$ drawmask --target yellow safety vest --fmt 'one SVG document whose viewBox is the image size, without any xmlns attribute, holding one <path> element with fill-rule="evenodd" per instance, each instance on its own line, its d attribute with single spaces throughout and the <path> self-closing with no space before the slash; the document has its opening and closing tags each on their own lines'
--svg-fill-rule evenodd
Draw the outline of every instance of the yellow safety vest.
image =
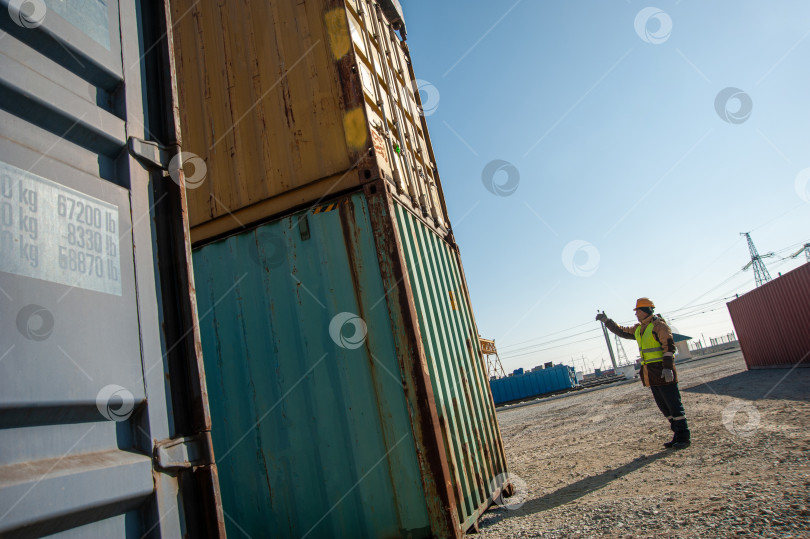
<svg viewBox="0 0 810 539">
<path fill-rule="evenodd" d="M 653 334 L 653 324 L 651 321 L 642 335 L 640 324 L 635 331 L 635 338 L 638 344 L 641 357 L 641 362 L 643 365 L 657 362 L 662 362 L 664 354 L 662 344 L 658 342 Z"/>
</svg>

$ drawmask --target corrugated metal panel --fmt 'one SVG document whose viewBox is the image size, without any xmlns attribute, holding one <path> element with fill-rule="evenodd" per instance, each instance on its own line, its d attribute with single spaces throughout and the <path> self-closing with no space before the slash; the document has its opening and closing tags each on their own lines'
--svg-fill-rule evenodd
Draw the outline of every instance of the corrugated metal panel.
<svg viewBox="0 0 810 539">
<path fill-rule="evenodd" d="M 327 177 L 349 170 L 365 148 L 367 135 L 361 111 L 358 133 L 344 132 L 344 115 L 353 109 L 351 97 L 345 101 L 337 60 L 350 53 L 350 41 L 340 37 L 341 30 L 346 31 L 345 14 L 340 5 L 332 8 L 327 0 L 305 2 L 252 0 L 247 2 L 203 3 L 193 0 L 171 0 L 172 11 L 177 24 L 174 32 L 180 103 L 183 110 L 184 150 L 201 156 L 206 161 L 208 177 L 203 185 L 189 194 L 190 218 L 192 227 Z M 356 186 L 359 179 L 356 171 L 345 183 Z M 324 193 L 328 184 L 313 200 Z M 230 229 L 239 226 L 232 221 Z"/>
<path fill-rule="evenodd" d="M 781 276 L 743 295 L 727 304 L 744 357 L 748 368 L 810 366 L 810 262 Z"/>
<path fill-rule="evenodd" d="M 193 0 L 171 0 L 172 13 L 178 23 L 173 31 L 185 152 L 203 157 L 208 177 L 188 195 L 193 241 L 198 244 L 353 189 L 383 177 L 393 184 L 402 202 L 427 216 L 435 228 L 445 228 L 447 220 L 441 188 L 407 46 L 401 41 L 376 3 L 369 0 L 319 0 L 306 2 L 251 0 L 221 3 L 215 7 Z"/>
<path fill-rule="evenodd" d="M 74 1 L 7 2 L 0 2 L 0 204 L 0 318 L 6 322 L 0 332 L 0 537 L 36 537 L 58 533 L 68 537 L 202 537 L 218 535 L 215 470 L 201 459 L 198 468 L 163 470 L 153 459 L 157 442 L 206 431 L 205 383 L 197 363 L 194 304 L 190 289 L 183 195 L 178 185 L 149 170 L 127 152 L 128 137 L 173 139 L 170 76 L 164 7 L 161 3 Z"/>
<path fill-rule="evenodd" d="M 446 226 L 446 213 L 443 202 L 420 95 L 414 75 L 407 45 L 399 39 L 382 14 L 376 3 L 368 0 L 355 0 L 347 2 L 350 30 L 366 104 L 366 113 L 371 127 L 370 132 L 383 176 L 391 178 L 401 196 L 400 201 L 430 220 L 437 228 Z"/>
<path fill-rule="evenodd" d="M 506 463 L 496 415 L 487 381 L 486 364 L 481 354 L 469 296 L 458 259 L 458 252 L 399 204 L 395 204 L 396 218 L 416 310 L 419 318 L 419 327 L 432 382 L 439 422 L 442 427 L 447 459 L 450 465 L 460 522 L 466 531 L 490 504 L 493 494 L 489 485 L 495 477 L 506 472 Z"/>
<path fill-rule="evenodd" d="M 14 2 L 0 1 L 0 249 L 0 318 L 5 322 L 0 333 L 0 537 L 31 537 L 59 533 L 79 537 L 168 537 L 217 535 L 216 508 L 204 515 L 190 502 L 216 500 L 215 470 L 202 461 L 198 470 L 159 470 L 153 460 L 155 442 L 205 430 L 204 380 L 197 370 L 193 327 L 195 318 L 188 272 L 180 187 L 149 171 L 127 152 L 127 136 L 146 138 L 148 132 L 163 134 L 171 131 L 170 91 L 158 85 L 169 78 L 162 3 L 75 1 Z M 203 484 L 209 478 L 204 499 L 183 484 Z"/>
<path fill-rule="evenodd" d="M 432 533 L 417 453 L 425 450 L 415 444 L 396 342 L 386 304 L 386 291 L 380 271 L 366 197 L 357 194 L 335 206 L 329 205 L 277 221 L 196 250 L 194 260 L 203 342 L 212 414 L 214 447 L 221 478 L 223 504 L 231 533 L 262 536 L 272 529 L 274 535 L 286 537 L 429 537 Z M 367 337 L 343 346 L 334 340 L 333 320 L 364 320 Z M 348 328 L 343 335 L 351 340 L 354 331 Z"/>
<path fill-rule="evenodd" d="M 523 374 L 489 381 L 494 402 L 499 404 L 572 388 L 576 383 L 575 371 L 570 367 L 563 365 L 559 365 L 552 368 L 535 371 Z"/>
</svg>

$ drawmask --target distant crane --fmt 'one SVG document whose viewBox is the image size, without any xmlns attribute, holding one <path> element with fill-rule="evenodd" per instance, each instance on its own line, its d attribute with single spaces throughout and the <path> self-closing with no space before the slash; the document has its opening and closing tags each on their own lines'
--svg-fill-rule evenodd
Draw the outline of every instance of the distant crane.
<svg viewBox="0 0 810 539">
<path fill-rule="evenodd" d="M 490 378 L 504 378 L 506 375 L 497 351 L 494 340 L 484 339 L 479 336 L 479 340 L 482 353 L 485 358 L 487 366 L 488 374 Z"/>
<path fill-rule="evenodd" d="M 805 253 L 806 259 L 809 263 L 810 261 L 810 243 L 805 243 L 803 247 L 796 252 L 789 256 L 789 258 L 796 258 L 803 252 Z"/>
<path fill-rule="evenodd" d="M 750 232 L 748 233 L 739 233 L 746 237 L 752 260 L 741 269 L 744 271 L 753 266 L 755 277 L 755 283 L 757 287 L 771 280 L 771 277 L 762 259 L 772 257 L 776 254 L 772 252 L 760 256 L 750 236 Z"/>
</svg>

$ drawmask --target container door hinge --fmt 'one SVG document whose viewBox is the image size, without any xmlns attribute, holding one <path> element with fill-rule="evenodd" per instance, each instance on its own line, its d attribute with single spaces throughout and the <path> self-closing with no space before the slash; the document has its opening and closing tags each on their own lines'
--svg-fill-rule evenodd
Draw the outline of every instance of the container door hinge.
<svg viewBox="0 0 810 539">
<path fill-rule="evenodd" d="M 204 432 L 191 436 L 168 439 L 155 443 L 154 456 L 158 468 L 164 470 L 180 469 L 213 464 L 213 456 L 210 432 Z"/>
<path fill-rule="evenodd" d="M 171 159 L 170 149 L 153 141 L 147 141 L 133 137 L 129 137 L 128 142 L 129 153 L 139 161 L 148 167 L 157 169 L 168 170 Z"/>
</svg>

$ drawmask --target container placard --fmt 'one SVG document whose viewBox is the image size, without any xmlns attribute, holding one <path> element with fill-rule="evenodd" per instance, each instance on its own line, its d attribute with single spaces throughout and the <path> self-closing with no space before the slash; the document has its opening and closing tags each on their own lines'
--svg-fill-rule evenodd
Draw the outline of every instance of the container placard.
<svg viewBox="0 0 810 539">
<path fill-rule="evenodd" d="M 121 296 L 122 292 L 120 265 L 118 207 L 7 164 L 0 162 L 0 271 L 44 280 L 65 285 Z"/>
</svg>

